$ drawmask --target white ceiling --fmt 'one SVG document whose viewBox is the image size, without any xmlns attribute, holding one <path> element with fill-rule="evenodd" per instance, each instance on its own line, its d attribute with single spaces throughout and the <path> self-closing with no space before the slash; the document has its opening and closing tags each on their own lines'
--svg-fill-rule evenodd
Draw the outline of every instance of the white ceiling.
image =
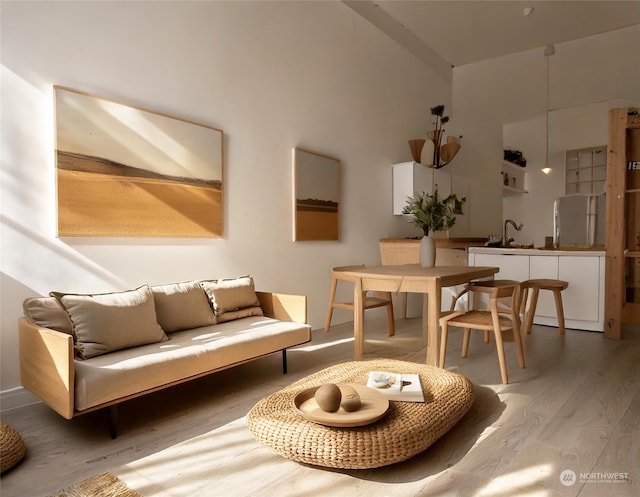
<svg viewBox="0 0 640 497">
<path fill-rule="evenodd" d="M 573 74 L 576 70 L 569 55 L 560 60 L 553 57 L 550 94 L 546 93 L 545 75 L 550 59 L 542 56 L 547 45 L 561 45 L 564 54 L 572 53 L 568 42 L 633 26 L 640 26 L 640 0 L 575 0 L 571 1 L 557 0 L 528 1 L 514 0 L 497 1 L 493 0 L 341 0 L 344 4 L 366 19 L 410 52 L 447 82 L 453 84 L 453 67 L 457 67 L 458 84 L 471 84 L 465 89 L 476 97 L 476 104 L 502 123 L 520 122 L 543 114 L 548 109 L 568 108 L 606 100 L 638 100 L 638 90 L 619 81 L 636 81 L 640 63 L 640 47 L 627 46 L 630 52 L 621 59 L 631 61 L 635 52 L 638 62 L 635 67 L 624 69 L 616 62 L 621 54 L 596 53 L 593 58 L 603 69 L 617 75 L 617 85 L 602 77 L 595 77 L 582 81 L 579 87 L 558 87 L 557 81 L 563 81 L 563 74 Z M 500 57 L 521 52 L 522 56 L 503 64 Z M 527 88 L 527 99 L 512 88 Z M 535 9 L 527 17 L 523 12 L 526 6 Z M 621 70 L 633 75 L 626 78 Z"/>
<path fill-rule="evenodd" d="M 616 1 L 594 1 L 582 0 L 566 1 L 556 0 L 538 1 L 432 0 L 379 0 L 374 2 L 362 2 L 381 9 L 436 53 L 451 66 L 459 66 L 487 59 L 581 38 L 640 23 L 640 0 Z M 533 7 L 534 11 L 528 17 L 523 14 L 524 7 Z"/>
</svg>

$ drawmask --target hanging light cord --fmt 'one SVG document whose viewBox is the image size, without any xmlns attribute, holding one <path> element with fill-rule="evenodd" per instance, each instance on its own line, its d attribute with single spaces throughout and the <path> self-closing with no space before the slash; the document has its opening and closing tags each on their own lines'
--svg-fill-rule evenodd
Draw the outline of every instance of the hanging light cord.
<svg viewBox="0 0 640 497">
<path fill-rule="evenodd" d="M 544 174 L 548 174 L 553 170 L 549 164 L 549 118 L 550 110 L 549 112 L 550 92 L 550 66 L 549 57 L 555 53 L 555 48 L 552 44 L 545 46 L 544 54 L 546 58 L 546 132 L 545 155 L 545 163 L 542 169 Z"/>
<path fill-rule="evenodd" d="M 545 160 L 545 168 L 551 167 L 549 165 L 549 85 L 550 76 L 549 73 L 549 54 L 546 57 L 546 92 L 546 137 Z"/>
</svg>

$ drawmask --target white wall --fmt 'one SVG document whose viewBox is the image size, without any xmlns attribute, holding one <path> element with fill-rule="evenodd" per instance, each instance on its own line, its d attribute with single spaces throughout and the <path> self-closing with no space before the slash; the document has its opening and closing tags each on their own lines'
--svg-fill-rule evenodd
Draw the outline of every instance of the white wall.
<svg viewBox="0 0 640 497">
<path fill-rule="evenodd" d="M 143 284 L 253 274 L 259 289 L 308 295 L 310 325 L 321 327 L 325 313 L 332 265 L 379 262 L 378 238 L 416 233 L 407 220 L 391 215 L 391 164 L 411 160 L 407 139 L 423 136 L 430 127 L 429 107 L 442 103 L 450 105 L 450 88 L 417 60 L 340 2 L 6 2 L 2 4 L 1 175 L 2 214 L 1 389 L 5 392 L 19 385 L 16 320 L 21 314 L 22 299 L 55 291 L 96 292 L 127 289 Z M 56 238 L 52 87 L 62 85 L 224 129 L 225 238 L 221 239 Z M 342 238 L 340 242 L 292 242 L 291 149 L 297 145 L 341 159 L 343 170 Z M 337 321 L 350 319 L 348 313 L 336 313 Z"/>
<path fill-rule="evenodd" d="M 461 234 L 457 236 L 487 237 L 491 234 L 499 234 L 502 217 L 502 185 L 499 180 L 502 157 L 502 123 L 496 119 L 494 115 L 481 112 L 476 92 L 465 91 L 465 79 L 458 71 L 454 70 L 453 90 L 454 96 L 452 119 L 449 129 L 454 136 L 462 135 L 462 146 L 450 166 L 453 173 L 470 179 L 470 190 L 469 201 L 464 207 L 464 212 L 469 215 L 470 229 L 469 234 Z"/>
</svg>

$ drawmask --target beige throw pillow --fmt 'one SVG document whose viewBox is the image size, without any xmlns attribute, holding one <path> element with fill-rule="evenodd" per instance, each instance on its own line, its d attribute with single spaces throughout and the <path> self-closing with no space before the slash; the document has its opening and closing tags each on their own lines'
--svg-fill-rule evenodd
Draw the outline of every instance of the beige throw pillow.
<svg viewBox="0 0 640 497">
<path fill-rule="evenodd" d="M 201 281 L 200 283 L 204 289 L 210 301 L 218 323 L 249 316 L 263 315 L 255 290 L 253 280 L 250 276 L 240 277 L 241 278 Z"/>
<path fill-rule="evenodd" d="M 158 322 L 165 332 L 170 332 L 215 324 L 216 320 L 206 294 L 197 281 L 187 282 L 163 285 L 151 286 L 153 294 Z"/>
<path fill-rule="evenodd" d="M 56 298 L 52 297 L 35 297 L 27 299 L 23 302 L 23 308 L 24 314 L 28 321 L 39 326 L 59 331 L 72 335 L 72 324 L 67 313 Z"/>
<path fill-rule="evenodd" d="M 145 344 L 163 341 L 168 339 L 157 321 L 152 292 L 147 285 L 134 290 L 114 293 L 88 295 L 53 292 L 50 295 L 58 299 L 67 312 L 73 325 L 76 353 L 81 359 L 86 359 L 113 351 Z"/>
</svg>

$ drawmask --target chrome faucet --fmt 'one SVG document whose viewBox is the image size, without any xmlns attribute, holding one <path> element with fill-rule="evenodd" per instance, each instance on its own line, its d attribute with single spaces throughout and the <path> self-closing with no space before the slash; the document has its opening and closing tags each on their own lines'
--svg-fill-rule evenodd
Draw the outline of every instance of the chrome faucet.
<svg viewBox="0 0 640 497">
<path fill-rule="evenodd" d="M 517 225 L 516 222 L 511 219 L 507 219 L 504 223 L 504 227 L 503 236 L 502 242 L 503 246 L 507 247 L 510 246 L 511 242 L 515 241 L 516 240 L 512 237 L 507 238 L 507 230 L 509 223 L 516 231 L 520 231 L 523 227 L 523 224 Z"/>
</svg>

